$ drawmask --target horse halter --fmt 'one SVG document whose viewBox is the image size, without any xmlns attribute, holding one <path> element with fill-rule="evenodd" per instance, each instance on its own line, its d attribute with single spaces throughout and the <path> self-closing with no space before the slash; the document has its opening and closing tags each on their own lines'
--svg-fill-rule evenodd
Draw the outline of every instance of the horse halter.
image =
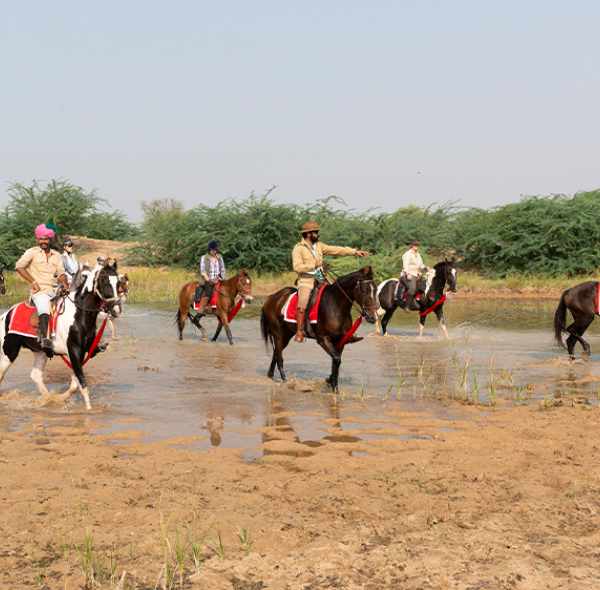
<svg viewBox="0 0 600 590">
<path fill-rule="evenodd" d="M 101 307 L 106 307 L 106 312 L 110 313 L 114 308 L 117 303 L 120 302 L 120 298 L 118 294 L 118 285 L 117 288 L 117 296 L 106 298 L 100 293 L 98 286 L 99 276 L 103 269 L 99 270 L 94 277 L 93 289 L 93 293 L 104 303 Z M 115 272 L 115 276 L 118 283 L 118 276 Z M 108 274 L 106 272 L 106 277 Z"/>
</svg>

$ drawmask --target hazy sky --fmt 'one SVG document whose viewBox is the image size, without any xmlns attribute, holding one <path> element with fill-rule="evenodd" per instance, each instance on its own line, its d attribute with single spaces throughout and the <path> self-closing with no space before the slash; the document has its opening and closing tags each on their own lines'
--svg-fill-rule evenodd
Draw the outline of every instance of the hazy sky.
<svg viewBox="0 0 600 590">
<path fill-rule="evenodd" d="M 402 206 L 459 200 L 461 205 L 488 207 L 516 201 L 524 194 L 573 193 L 600 187 L 600 2 L 577 0 L 460 1 L 248 0 L 180 1 L 0 0 L 0 206 L 6 206 L 8 183 L 63 179 L 92 190 L 135 220 L 141 219 L 140 201 L 170 197 L 182 200 L 187 208 L 232 197 L 241 199 L 277 186 L 271 197 L 281 202 L 305 203 L 336 194 L 353 208 L 392 211 Z"/>
</svg>

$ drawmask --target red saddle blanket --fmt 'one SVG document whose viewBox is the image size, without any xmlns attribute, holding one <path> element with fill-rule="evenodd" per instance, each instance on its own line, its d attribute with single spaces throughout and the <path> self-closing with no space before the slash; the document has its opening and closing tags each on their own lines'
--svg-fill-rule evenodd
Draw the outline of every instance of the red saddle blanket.
<svg viewBox="0 0 600 590">
<path fill-rule="evenodd" d="M 30 307 L 26 302 L 22 302 L 12 307 L 10 311 L 11 312 L 8 330 L 8 334 L 16 334 L 24 336 L 38 338 L 37 329 L 31 325 L 31 318 L 36 309 L 35 307 Z"/>
<path fill-rule="evenodd" d="M 216 308 L 217 306 L 217 298 L 219 286 L 218 284 L 214 290 L 214 291 L 210 301 L 210 307 L 212 308 Z M 200 306 L 200 302 L 193 301 L 193 308 L 196 312 L 198 310 Z"/>
<path fill-rule="evenodd" d="M 296 323 L 296 318 L 298 298 L 298 292 L 291 294 L 284 306 L 282 312 L 284 321 L 292 323 Z M 318 310 L 323 289 L 328 285 L 323 285 L 320 289 L 315 303 L 309 313 L 309 322 L 313 324 L 317 324 Z"/>
</svg>

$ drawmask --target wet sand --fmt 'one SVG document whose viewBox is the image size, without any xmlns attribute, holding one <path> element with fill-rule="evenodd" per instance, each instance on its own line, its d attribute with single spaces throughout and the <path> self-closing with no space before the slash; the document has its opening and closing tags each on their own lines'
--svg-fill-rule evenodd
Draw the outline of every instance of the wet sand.
<svg viewBox="0 0 600 590">
<path fill-rule="evenodd" d="M 272 383 L 263 376 L 269 361 L 256 339 L 256 319 L 249 317 L 232 326 L 236 344 L 205 345 L 189 328 L 184 342 L 175 342 L 169 314 L 133 309 L 117 328 L 121 339 L 103 356 L 89 363 L 93 411 L 85 414 L 80 400 L 40 407 L 29 379 L 30 357 L 24 356 L 6 376 L 0 400 L 1 513 L 0 588 L 81 588 L 87 584 L 107 588 L 157 588 L 168 586 L 167 573 L 174 572 L 173 587 L 235 589 L 347 588 L 352 589 L 597 588 L 600 470 L 597 466 L 599 356 L 593 353 L 590 364 L 571 363 L 549 342 L 547 310 L 510 311 L 505 304 L 499 309 L 470 311 L 480 319 L 467 325 L 457 310 L 450 324 L 452 339 L 448 344 L 435 331 L 422 341 L 415 340 L 416 319 L 393 325 L 393 338 L 369 338 L 345 351 L 340 395 L 328 394 L 323 381 L 330 364 L 313 343 L 288 349 L 287 368 L 297 376 L 288 384 Z M 55 388 L 69 373 L 53 360 L 48 379 Z M 527 338 L 516 338 L 512 325 L 520 324 L 528 317 Z M 175 554 L 186 543 L 181 579 Z M 492 378 L 496 405 L 490 405 L 489 374 Z M 189 532 L 199 546 L 195 563 Z"/>
</svg>

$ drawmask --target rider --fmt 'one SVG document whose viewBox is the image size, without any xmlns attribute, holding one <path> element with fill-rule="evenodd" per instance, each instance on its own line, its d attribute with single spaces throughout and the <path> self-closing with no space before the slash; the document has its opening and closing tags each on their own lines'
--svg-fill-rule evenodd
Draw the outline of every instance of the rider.
<svg viewBox="0 0 600 590">
<path fill-rule="evenodd" d="M 61 256 L 58 252 L 49 247 L 55 234 L 54 230 L 49 228 L 44 224 L 40 224 L 34 229 L 38 245 L 27 250 L 16 263 L 15 268 L 18 274 L 31 283 L 31 298 L 38 312 L 41 337 L 41 346 L 45 353 L 50 356 L 53 350 L 52 342 L 49 332 L 50 301 L 54 295 L 58 278 L 64 290 L 68 290 L 67 278 Z"/>
<path fill-rule="evenodd" d="M 76 257 L 73 252 L 73 241 L 69 238 L 65 238 L 62 243 L 63 251 L 62 259 L 65 270 L 67 277 L 67 282 L 70 284 L 73 277 L 77 272 L 79 268 L 79 264 Z"/>
<path fill-rule="evenodd" d="M 319 241 L 319 233 L 321 229 L 316 221 L 309 221 L 303 225 L 301 230 L 302 241 L 295 245 L 292 253 L 293 269 L 298 275 L 298 282 L 297 327 L 296 342 L 303 342 L 305 338 L 303 327 L 307 304 L 316 279 L 324 279 L 323 268 L 323 255 L 342 256 L 356 255 L 362 257 L 368 256 L 368 252 L 348 247 L 329 246 Z"/>
<path fill-rule="evenodd" d="M 417 291 L 417 275 L 422 271 L 424 272 L 428 270 L 424 265 L 421 256 L 418 251 L 420 244 L 419 240 L 412 238 L 407 243 L 409 248 L 402 257 L 403 265 L 400 282 L 406 286 L 408 290 L 404 310 L 406 314 L 410 314 L 410 308 Z"/>
<path fill-rule="evenodd" d="M 214 292 L 215 284 L 226 277 L 226 271 L 223 258 L 218 252 L 218 243 L 214 240 L 210 240 L 208 244 L 208 253 L 202 256 L 200 264 L 200 271 L 201 277 L 194 295 L 194 301 L 200 303 L 197 315 L 198 319 L 202 317 Z"/>
</svg>

